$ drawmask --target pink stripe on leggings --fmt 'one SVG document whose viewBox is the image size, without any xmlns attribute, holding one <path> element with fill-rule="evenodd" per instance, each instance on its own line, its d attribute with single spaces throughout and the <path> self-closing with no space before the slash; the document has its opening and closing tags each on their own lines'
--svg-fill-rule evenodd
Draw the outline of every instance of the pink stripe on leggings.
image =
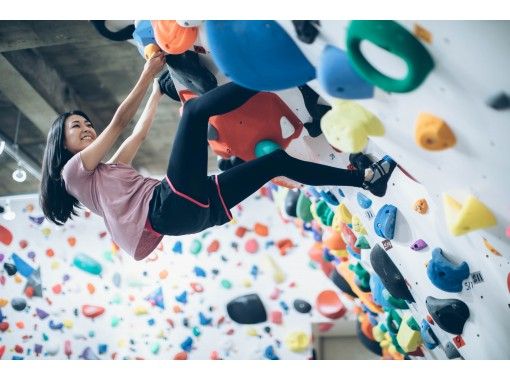
<svg viewBox="0 0 510 380">
<path fill-rule="evenodd" d="M 221 194 L 220 187 L 218 182 L 218 178 L 215 174 L 215 181 L 218 193 L 220 199 L 227 216 L 231 220 L 234 218 L 228 209 Z"/>
<path fill-rule="evenodd" d="M 168 183 L 173 192 L 182 197 L 190 201 L 203 208 L 207 208 L 209 207 L 209 203 L 205 204 L 198 201 L 185 194 L 178 191 L 175 188 L 172 184 L 167 175 L 166 177 L 167 183 Z"/>
</svg>

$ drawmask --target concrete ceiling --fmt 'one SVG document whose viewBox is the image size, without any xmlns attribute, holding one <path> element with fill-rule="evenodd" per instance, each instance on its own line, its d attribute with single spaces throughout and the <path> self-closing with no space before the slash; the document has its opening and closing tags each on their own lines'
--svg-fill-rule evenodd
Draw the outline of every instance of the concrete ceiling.
<svg viewBox="0 0 510 380">
<path fill-rule="evenodd" d="M 88 21 L 0 21 L 0 138 L 12 146 L 15 139 L 17 121 L 19 114 L 18 151 L 20 159 L 40 171 L 47 133 L 57 114 L 67 110 L 80 109 L 89 115 L 96 127 L 101 130 L 108 124 L 116 109 L 134 85 L 143 67 L 144 61 L 134 46 L 126 42 L 112 42 L 99 35 Z M 180 104 L 165 97 L 161 103 L 150 134 L 132 164 L 145 175 L 159 176 L 165 173 L 173 138 L 179 117 L 178 110 Z M 19 183 L 12 180 L 12 173 L 17 167 L 18 162 L 4 151 L 0 156 L 0 196 L 13 195 L 38 192 L 39 180 L 29 173 L 25 182 Z M 209 170 L 216 170 L 216 157 L 210 151 Z M 142 104 L 133 125 L 143 108 Z M 130 133 L 130 128 L 123 137 Z M 118 147 L 123 139 L 119 139 Z"/>
</svg>

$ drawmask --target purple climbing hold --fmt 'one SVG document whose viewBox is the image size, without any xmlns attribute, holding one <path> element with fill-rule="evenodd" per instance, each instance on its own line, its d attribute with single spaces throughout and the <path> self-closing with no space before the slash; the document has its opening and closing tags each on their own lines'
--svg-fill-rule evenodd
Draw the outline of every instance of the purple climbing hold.
<svg viewBox="0 0 510 380">
<path fill-rule="evenodd" d="M 422 250 L 428 246 L 426 242 L 424 240 L 420 239 L 418 240 L 412 244 L 411 244 L 410 248 L 415 251 L 419 251 Z"/>
<path fill-rule="evenodd" d="M 38 317 L 42 320 L 49 316 L 49 314 L 43 310 L 38 308 L 36 308 L 36 313 Z"/>
<path fill-rule="evenodd" d="M 80 359 L 89 360 L 99 360 L 99 358 L 93 351 L 90 347 L 86 347 L 82 353 L 79 357 Z"/>
</svg>

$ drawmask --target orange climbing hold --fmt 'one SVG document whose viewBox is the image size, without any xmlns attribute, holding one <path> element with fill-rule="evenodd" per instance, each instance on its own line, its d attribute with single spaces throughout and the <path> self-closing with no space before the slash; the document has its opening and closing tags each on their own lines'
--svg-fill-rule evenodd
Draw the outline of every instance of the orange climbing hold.
<svg viewBox="0 0 510 380">
<path fill-rule="evenodd" d="M 207 252 L 209 253 L 213 253 L 218 251 L 220 246 L 220 242 L 217 240 L 213 240 L 209 245 L 207 248 Z"/>
<path fill-rule="evenodd" d="M 188 354 L 184 351 L 177 353 L 174 357 L 173 359 L 176 360 L 187 360 L 188 358 Z"/>
<path fill-rule="evenodd" d="M 437 151 L 447 149 L 453 147 L 456 143 L 456 137 L 445 121 L 438 117 L 428 113 L 420 113 L 416 122 L 415 138 L 417 143 L 421 148 L 432 151 Z"/>
<path fill-rule="evenodd" d="M 92 283 L 88 283 L 87 285 L 87 289 L 89 293 L 90 294 L 94 294 L 96 289 L 94 285 Z"/>
<path fill-rule="evenodd" d="M 422 214 L 426 214 L 428 211 L 428 204 L 426 200 L 427 199 L 420 199 L 416 201 L 414 205 L 414 210 L 419 213 Z"/>
<path fill-rule="evenodd" d="M 346 249 L 346 245 L 344 241 L 340 232 L 335 230 L 331 228 L 326 228 L 322 237 L 322 240 L 325 246 L 330 250 L 337 251 L 344 250 Z"/>
<path fill-rule="evenodd" d="M 244 236 L 247 231 L 248 230 L 244 227 L 241 226 L 237 227 L 237 228 L 235 232 L 236 236 L 240 237 L 241 239 Z"/>
<path fill-rule="evenodd" d="M 318 311 L 323 315 L 331 319 L 337 319 L 342 317 L 347 311 L 347 309 L 340 299 L 336 292 L 332 290 L 327 290 L 320 292 L 316 299 L 316 306 Z"/>
<path fill-rule="evenodd" d="M 484 244 L 489 251 L 493 254 L 497 256 L 502 256 L 500 252 L 493 246 L 488 241 L 486 238 L 483 238 L 483 240 Z"/>
<path fill-rule="evenodd" d="M 414 35 L 422 40 L 427 43 L 430 44 L 432 43 L 432 33 L 423 27 L 418 24 L 415 23 L 414 26 L 413 31 Z"/>
<path fill-rule="evenodd" d="M 288 250 L 289 250 L 294 247 L 294 243 L 289 239 L 281 239 L 276 242 L 276 247 L 279 249 L 280 255 L 285 256 Z"/>
<path fill-rule="evenodd" d="M 254 226 L 254 232 L 260 236 L 261 236 L 265 237 L 269 235 L 269 231 L 268 226 L 260 223 L 256 223 Z"/>
<path fill-rule="evenodd" d="M 163 271 L 160 271 L 159 276 L 160 280 L 161 278 L 162 280 L 167 278 L 168 276 L 168 271 L 166 270 L 161 270 Z"/>
<path fill-rule="evenodd" d="M 73 235 L 72 237 L 70 237 L 67 239 L 68 243 L 71 247 L 74 247 L 76 243 L 76 239 Z"/>
<path fill-rule="evenodd" d="M 323 244 L 319 242 L 315 242 L 310 249 L 308 253 L 310 259 L 314 261 L 314 262 L 321 263 L 323 260 Z"/>
<path fill-rule="evenodd" d="M 148 60 L 155 54 L 161 51 L 161 50 L 158 45 L 154 44 L 148 44 L 144 49 L 144 57 L 147 61 Z"/>
<path fill-rule="evenodd" d="M 192 47 L 197 37 L 198 32 L 198 28 L 194 27 L 188 28 L 182 27 L 174 20 L 153 20 L 151 21 L 154 32 L 154 36 L 158 45 L 166 52 L 170 54 L 181 54 Z"/>
</svg>

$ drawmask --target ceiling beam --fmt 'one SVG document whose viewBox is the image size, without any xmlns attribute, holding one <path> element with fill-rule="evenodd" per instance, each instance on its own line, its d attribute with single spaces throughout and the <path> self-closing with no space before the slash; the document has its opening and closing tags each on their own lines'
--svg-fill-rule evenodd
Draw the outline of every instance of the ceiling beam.
<svg viewBox="0 0 510 380">
<path fill-rule="evenodd" d="M 92 40 L 105 41 L 104 37 L 100 36 L 94 28 L 88 21 L 81 20 L 79 21 L 0 21 L 0 52 L 4 52 L 18 50 L 65 44 L 74 43 L 78 43 Z"/>
</svg>

